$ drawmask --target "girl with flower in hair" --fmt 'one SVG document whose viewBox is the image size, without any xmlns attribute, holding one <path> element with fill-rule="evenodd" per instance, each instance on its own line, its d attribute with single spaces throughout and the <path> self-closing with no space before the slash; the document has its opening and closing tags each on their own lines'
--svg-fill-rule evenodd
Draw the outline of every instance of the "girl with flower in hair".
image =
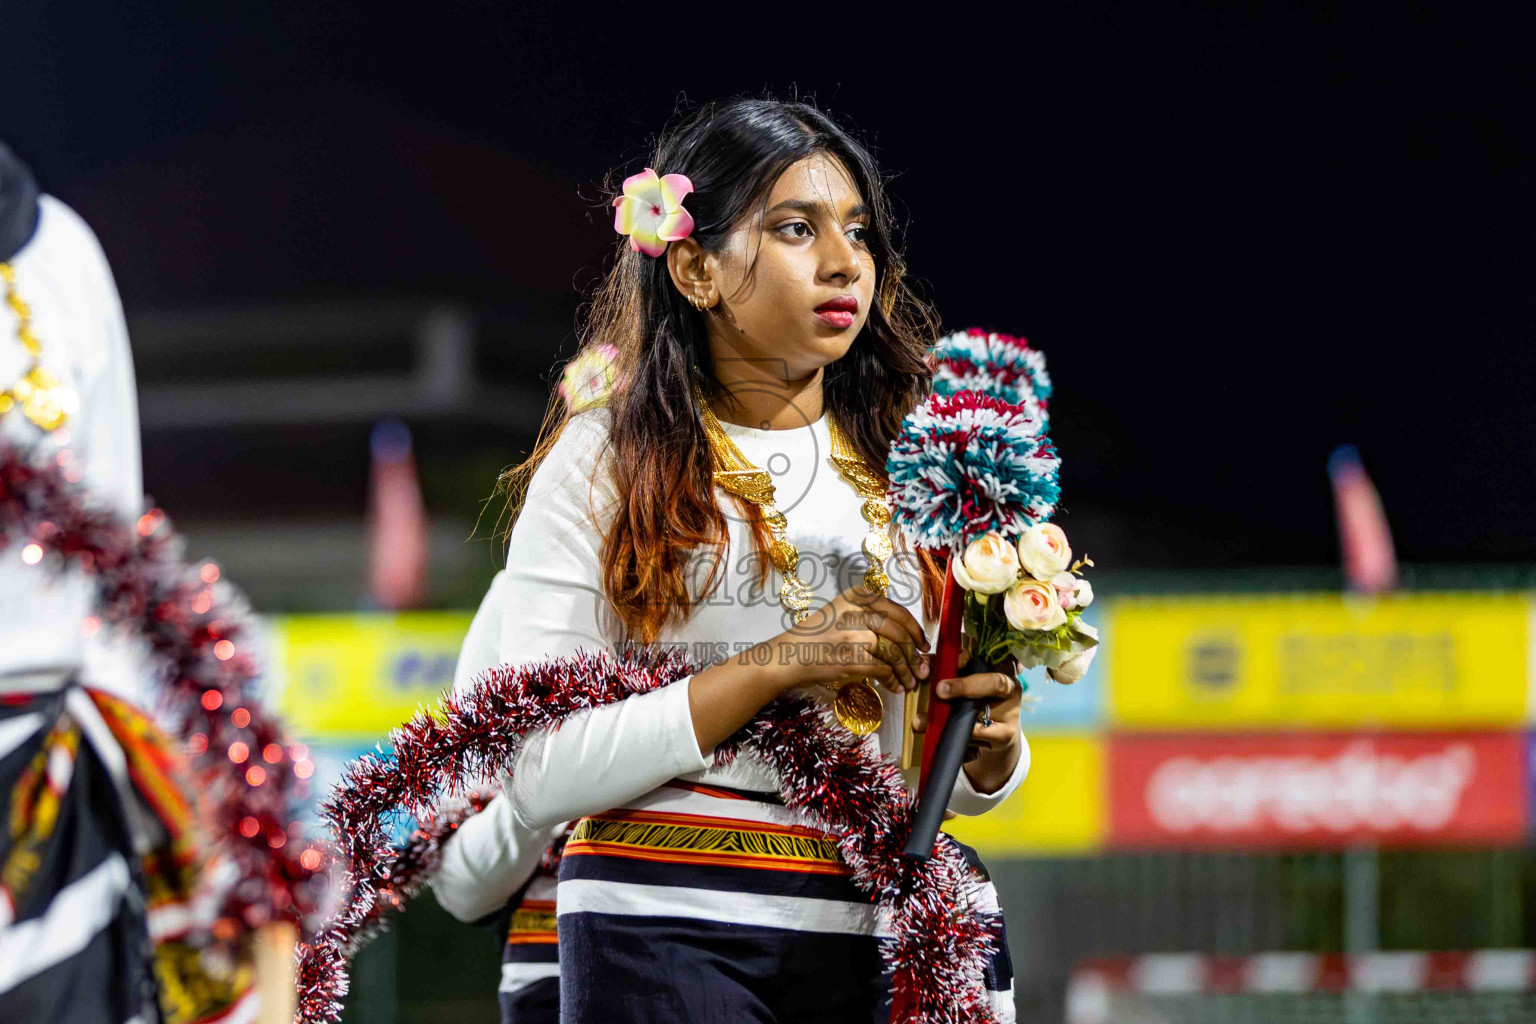
<svg viewBox="0 0 1536 1024">
<path fill-rule="evenodd" d="M 924 680 L 941 696 L 989 699 L 990 715 L 948 803 L 953 812 L 976 815 L 1000 804 L 1026 776 L 1030 755 L 1019 725 L 1019 686 L 1009 671 L 927 681 L 944 568 L 901 539 L 884 499 L 886 453 L 905 416 L 932 388 L 925 354 L 937 332 L 933 315 L 909 287 L 880 173 L 867 149 L 829 116 L 805 103 L 747 99 L 703 106 L 661 137 L 645 171 L 629 176 L 614 203 L 620 251 L 586 313 L 579 360 L 601 351 L 611 364 L 602 401 L 556 402 L 532 456 L 507 476 L 512 516 L 506 571 L 498 586 L 499 657 L 512 664 L 633 644 L 685 645 L 699 672 L 529 734 L 505 783 L 499 824 L 468 822 L 447 846 L 463 878 L 504 876 L 529 838 L 574 822 L 559 868 L 557 903 L 561 1020 L 582 1022 L 890 1020 L 894 993 L 880 945 L 890 926 L 840 858 L 837 839 L 779 800 L 780 779 L 758 759 L 715 754 L 775 698 L 793 692 L 819 693 L 845 727 L 885 756 L 898 757 L 907 729 L 903 697 Z M 986 970 L 992 1013 L 1013 1019 L 1005 949 Z"/>
</svg>

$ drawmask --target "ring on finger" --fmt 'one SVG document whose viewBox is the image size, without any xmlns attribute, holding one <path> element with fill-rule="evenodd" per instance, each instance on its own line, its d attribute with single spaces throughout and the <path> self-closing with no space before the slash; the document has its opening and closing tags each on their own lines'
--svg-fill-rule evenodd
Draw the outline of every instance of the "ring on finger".
<svg viewBox="0 0 1536 1024">
<path fill-rule="evenodd" d="M 993 721 L 989 705 L 983 705 L 980 715 L 980 724 L 984 727 L 990 727 L 993 723 Z"/>
</svg>

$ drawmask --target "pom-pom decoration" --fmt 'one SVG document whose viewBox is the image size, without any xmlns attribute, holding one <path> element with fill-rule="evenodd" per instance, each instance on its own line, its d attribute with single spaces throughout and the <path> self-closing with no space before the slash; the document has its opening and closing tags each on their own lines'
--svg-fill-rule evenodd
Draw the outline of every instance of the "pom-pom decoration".
<svg viewBox="0 0 1536 1024">
<path fill-rule="evenodd" d="M 892 442 L 886 465 L 889 483 L 887 493 L 897 525 L 917 547 L 954 555 L 964 550 L 971 541 L 991 531 L 1012 537 L 1053 515 L 1059 496 L 1059 460 L 1040 420 L 1016 405 L 969 390 L 950 396 L 932 394 L 906 417 L 901 431 Z"/>
<path fill-rule="evenodd" d="M 488 670 L 465 692 L 446 694 L 433 711 L 422 711 L 391 733 L 392 756 L 366 755 L 351 764 L 320 811 L 331 829 L 346 884 L 338 910 L 300 954 L 298 1020 L 304 1024 L 337 1021 L 346 990 L 345 961 L 382 902 L 392 907 L 397 897 L 398 854 L 388 844 L 388 823 L 403 812 L 430 818 L 440 799 L 473 784 L 489 784 L 511 769 L 527 734 L 556 726 L 571 714 L 651 691 L 700 671 L 679 648 L 629 645 L 619 653 L 578 651 L 570 655 Z M 996 943 L 978 902 L 980 884 L 955 843 L 941 842 L 933 859 L 920 865 L 899 856 L 911 826 L 912 802 L 898 768 L 837 724 L 821 703 L 800 694 L 774 700 L 715 752 L 716 765 L 754 756 L 777 775 L 784 804 L 834 836 L 855 883 L 889 914 L 892 940 L 882 945 L 903 1024 L 979 1024 L 993 1020 L 984 985 L 984 969 Z"/>
<path fill-rule="evenodd" d="M 158 508 L 130 522 L 86 500 L 67 449 L 45 440 L 32 449 L 0 443 L 0 552 L 21 544 L 21 560 L 56 575 L 81 571 L 94 582 L 96 616 L 91 628 L 116 629 L 143 643 L 149 655 L 157 706 L 149 709 L 188 752 L 201 822 L 211 846 L 209 858 L 234 863 L 236 879 L 222 891 L 222 906 L 212 923 L 195 922 L 192 943 L 231 946 L 249 929 L 305 912 L 315 901 L 311 880 L 320 855 L 305 848 L 297 818 L 301 772 L 308 775 L 303 752 L 288 742 L 283 725 L 256 695 L 262 666 L 254 653 L 255 631 L 246 601 L 211 562 L 191 566 L 181 559 L 182 543 Z M 264 752 L 259 767 L 246 763 L 252 750 Z"/>
<path fill-rule="evenodd" d="M 1051 382 L 1042 356 L 1020 338 L 973 329 L 939 339 L 925 360 L 933 374 L 933 393 L 906 417 L 887 457 L 888 495 L 898 527 L 915 546 L 948 555 L 936 658 L 940 676 L 994 668 L 1004 654 L 1053 659 L 1052 669 L 1080 678 L 1091 658 L 1097 634 L 1061 606 L 1079 593 L 1064 561 L 1044 580 L 1023 577 L 1013 542 L 1030 531 L 1060 531 L 1048 523 L 1059 501 L 1059 459 L 1046 433 Z M 942 812 L 960 770 L 961 756 L 981 708 L 977 700 L 926 703 L 927 689 L 920 689 L 916 698 L 928 711 L 928 731 L 923 740 L 922 787 L 915 826 L 906 849 L 908 857 L 925 858 L 939 828 Z M 1084 582 L 1082 594 L 1091 601 L 1091 588 Z M 1071 598 L 1059 597 L 1057 582 Z M 1004 603 L 1015 615 L 1004 618 Z M 1031 546 L 1041 539 L 1029 532 Z"/>
<path fill-rule="evenodd" d="M 967 389 L 1023 407 L 1028 415 L 1048 425 L 1047 407 L 1052 393 L 1052 382 L 1046 369 L 1044 354 L 1030 346 L 1025 338 L 972 328 L 939 338 L 931 352 L 934 393 L 950 397 Z"/>
</svg>

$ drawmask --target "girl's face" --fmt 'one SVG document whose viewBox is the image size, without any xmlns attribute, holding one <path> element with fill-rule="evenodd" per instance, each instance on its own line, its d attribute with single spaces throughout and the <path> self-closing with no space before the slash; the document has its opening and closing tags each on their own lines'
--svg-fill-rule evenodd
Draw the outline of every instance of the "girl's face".
<svg viewBox="0 0 1536 1024">
<path fill-rule="evenodd" d="M 758 205 L 728 237 L 720 252 L 704 257 L 720 299 L 708 321 L 715 360 L 748 360 L 754 371 L 791 381 L 805 378 L 844 355 L 867 320 L 876 285 L 876 267 L 866 241 L 870 214 L 850 174 L 837 158 L 818 152 L 791 165 L 775 183 L 765 204 Z"/>
</svg>

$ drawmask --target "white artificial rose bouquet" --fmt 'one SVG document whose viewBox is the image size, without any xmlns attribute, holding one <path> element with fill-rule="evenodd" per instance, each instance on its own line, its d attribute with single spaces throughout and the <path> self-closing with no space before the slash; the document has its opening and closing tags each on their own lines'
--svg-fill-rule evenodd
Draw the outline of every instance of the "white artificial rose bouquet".
<svg viewBox="0 0 1536 1024">
<path fill-rule="evenodd" d="M 1070 684 L 1078 681 L 1086 674 L 1087 670 L 1098 650 L 1097 646 L 1093 646 L 1080 653 L 1068 658 L 1055 668 L 1048 670 L 1051 676 L 1057 681 L 1064 684 Z"/>
<path fill-rule="evenodd" d="M 996 533 L 988 533 L 970 543 L 954 567 L 955 578 L 962 587 L 972 592 L 987 595 L 1005 592 L 1018 581 L 1020 563 L 1015 546 Z"/>
<path fill-rule="evenodd" d="M 1064 532 L 1053 523 L 1041 523 L 1028 528 L 1017 540 L 1017 550 L 1020 562 L 1028 574 L 1037 580 L 1046 581 L 1058 574 L 1067 571 L 1071 562 L 1071 549 Z"/>
<path fill-rule="evenodd" d="M 1021 631 L 1053 630 L 1067 622 L 1067 615 L 1053 586 L 1031 578 L 1025 578 L 1015 583 L 1006 593 L 1003 603 L 1004 618 L 1015 629 Z"/>
<path fill-rule="evenodd" d="M 1094 602 L 1093 587 L 1080 571 L 1094 563 L 1086 557 L 1075 562 L 1065 533 L 1056 524 L 1042 523 L 1029 527 L 1014 541 L 992 531 L 970 542 L 952 565 L 955 579 L 971 596 L 965 603 L 963 632 L 969 636 L 971 649 L 992 665 L 1012 654 L 1020 669 L 1045 666 L 1055 681 L 1068 685 L 1082 678 L 1096 654 L 1099 631 L 1081 619 L 1083 611 Z"/>
</svg>

